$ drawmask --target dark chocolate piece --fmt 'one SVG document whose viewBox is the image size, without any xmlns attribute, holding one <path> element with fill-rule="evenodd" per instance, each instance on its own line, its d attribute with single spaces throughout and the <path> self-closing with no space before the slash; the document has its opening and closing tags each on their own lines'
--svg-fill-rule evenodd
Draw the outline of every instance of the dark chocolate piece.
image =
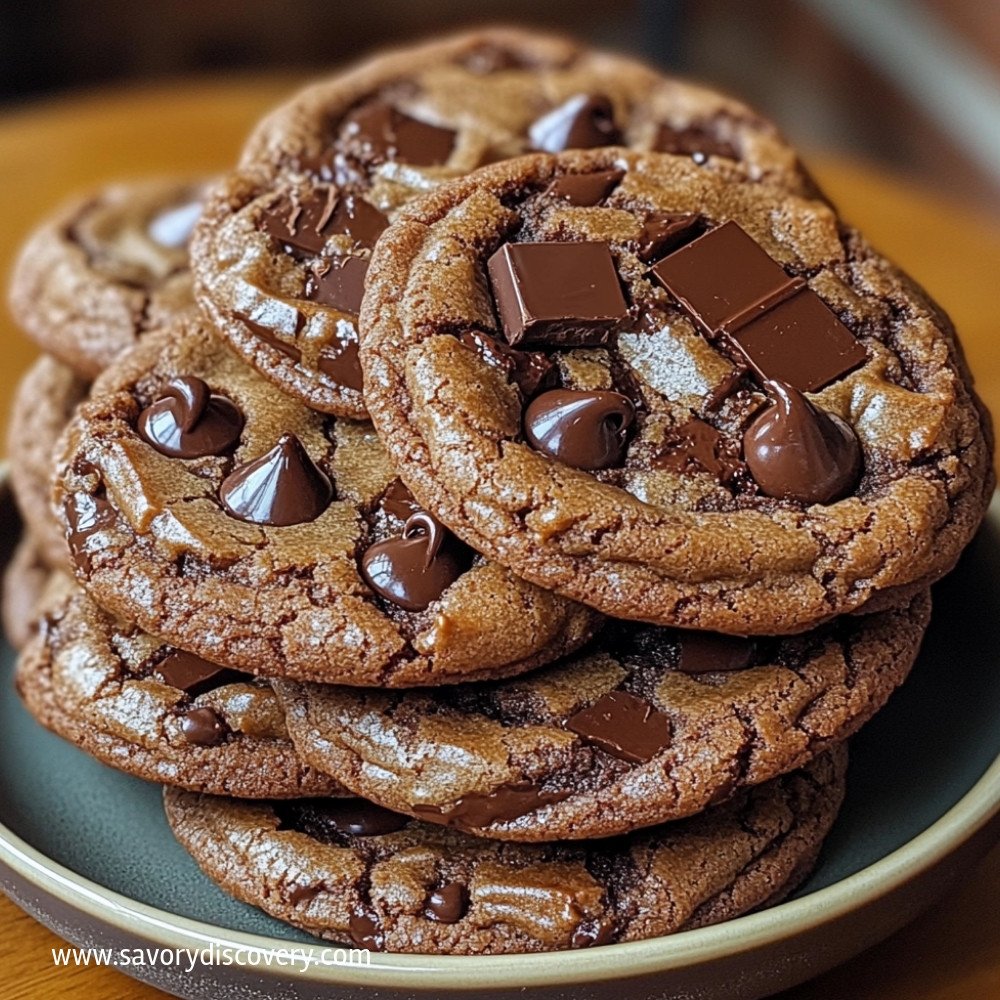
<svg viewBox="0 0 1000 1000">
<path fill-rule="evenodd" d="M 739 153 L 731 143 L 714 136 L 706 125 L 694 123 L 678 130 L 667 124 L 660 125 L 653 143 L 654 150 L 675 155 L 687 155 L 692 157 L 698 162 L 702 162 L 709 156 L 719 156 L 731 159 L 739 159 Z"/>
<path fill-rule="evenodd" d="M 575 713 L 565 722 L 568 729 L 615 757 L 634 763 L 643 763 L 650 760 L 670 744 L 672 729 L 669 718 L 644 699 L 625 691 L 612 691 L 603 695 L 592 705 Z"/>
<path fill-rule="evenodd" d="M 575 949 L 594 947 L 610 944 L 615 940 L 615 929 L 613 924 L 609 922 L 595 922 L 591 921 L 580 925 L 574 932 L 571 939 L 571 947 Z"/>
<path fill-rule="evenodd" d="M 114 523 L 116 516 L 115 510 L 105 498 L 89 494 L 75 493 L 66 498 L 64 509 L 68 525 L 66 537 L 71 558 L 78 570 L 86 576 L 91 572 L 91 556 L 86 550 L 86 542 L 93 534 Z"/>
<path fill-rule="evenodd" d="M 363 387 L 363 375 L 359 359 L 358 342 L 351 340 L 328 344 L 321 349 L 317 361 L 317 368 L 339 385 L 360 391 Z"/>
<path fill-rule="evenodd" d="M 317 883 L 313 884 L 292 882 L 287 889 L 287 896 L 288 902 L 295 906 L 309 902 L 317 896 L 323 891 L 323 887 L 322 883 Z"/>
<path fill-rule="evenodd" d="M 355 913 L 350 916 L 348 924 L 352 941 L 360 947 L 373 951 L 380 951 L 382 947 L 383 937 L 379 923 L 372 917 L 363 913 Z"/>
<path fill-rule="evenodd" d="M 174 650 L 153 667 L 152 674 L 155 679 L 168 686 L 182 690 L 190 696 L 195 697 L 209 690 L 247 678 L 246 674 L 207 661 L 189 652 L 181 650 Z"/>
<path fill-rule="evenodd" d="M 309 256 L 320 255 L 332 231 L 330 224 L 337 202 L 337 193 L 333 187 L 315 188 L 307 198 L 300 200 L 283 196 L 270 205 L 260 216 L 258 227 L 281 243 L 287 251 Z"/>
<path fill-rule="evenodd" d="M 422 509 L 412 494 L 400 478 L 396 478 L 389 485 L 383 494 L 379 504 L 382 510 L 399 520 L 405 522 L 414 514 Z"/>
<path fill-rule="evenodd" d="M 745 669 L 751 665 L 756 650 L 753 640 L 741 637 L 702 632 L 682 632 L 680 636 L 680 649 L 677 667 L 680 671 L 690 674 L 697 674 L 713 672 L 727 672 Z"/>
<path fill-rule="evenodd" d="M 682 473 L 705 472 L 713 476 L 722 483 L 728 484 L 746 472 L 745 464 L 739 458 L 737 445 L 723 437 L 721 433 L 709 424 L 697 418 L 693 418 L 670 430 L 652 460 L 654 467 Z"/>
<path fill-rule="evenodd" d="M 225 724 L 213 708 L 205 706 L 191 707 L 182 713 L 180 724 L 181 731 L 186 740 L 193 745 L 209 747 L 218 745 L 224 741 L 227 732 Z"/>
<path fill-rule="evenodd" d="M 220 485 L 219 495 L 224 507 L 232 516 L 249 523 L 277 526 L 286 526 L 313 521 L 323 513 L 333 498 L 333 487 L 329 478 L 314 462 L 294 434 L 284 434 L 274 448 L 262 456 L 237 468 Z"/>
<path fill-rule="evenodd" d="M 273 330 L 255 321 L 244 314 L 234 313 L 235 318 L 246 325 L 254 335 L 298 364 L 301 360 L 302 354 L 299 348 L 279 338 Z"/>
<path fill-rule="evenodd" d="M 228 397 L 213 393 L 204 381 L 194 376 L 180 376 L 170 381 L 161 391 L 162 396 L 140 413 L 137 422 L 137 430 L 141 437 L 155 449 L 164 455 L 186 459 L 214 455 L 221 455 L 233 449 L 239 441 L 244 422 L 242 413 Z"/>
<path fill-rule="evenodd" d="M 601 94 L 578 94 L 570 98 L 533 123 L 528 132 L 533 149 L 551 153 L 556 153 L 569 149 L 590 148 L 622 144 L 622 135 L 614 120 L 614 107 L 609 98 Z"/>
<path fill-rule="evenodd" d="M 359 195 L 345 194 L 338 199 L 328 227 L 329 232 L 335 234 L 345 234 L 351 237 L 357 245 L 372 248 L 381 234 L 388 226 L 388 220 L 382 212 Z"/>
<path fill-rule="evenodd" d="M 754 419 L 744 434 L 745 461 L 762 492 L 771 497 L 794 500 L 807 504 L 830 504 L 849 495 L 857 484 L 863 469 L 862 449 L 853 428 L 838 416 L 814 406 L 801 392 L 782 382 L 768 381 L 764 385 L 772 400 Z"/>
<path fill-rule="evenodd" d="M 181 249 L 187 246 L 194 228 L 200 217 L 202 209 L 202 202 L 197 200 L 163 210 L 149 221 L 147 231 L 153 241 L 168 249 Z"/>
<path fill-rule="evenodd" d="M 359 798 L 301 800 L 293 805 L 294 827 L 328 843 L 337 843 L 348 837 L 362 837 L 381 836 L 402 830 L 410 821 L 410 817 L 399 814 Z"/>
<path fill-rule="evenodd" d="M 607 170 L 587 174 L 566 174 L 553 180 L 544 193 L 548 196 L 562 200 L 574 206 L 584 207 L 598 205 L 624 177 L 624 170 Z"/>
<path fill-rule="evenodd" d="M 555 362 L 544 353 L 513 349 L 508 345 L 481 331 L 464 331 L 459 337 L 460 342 L 479 353 L 487 363 L 502 370 L 508 379 L 516 385 L 525 399 L 531 398 L 536 392 L 554 383 L 558 372 Z"/>
<path fill-rule="evenodd" d="M 356 110 L 347 118 L 341 135 L 349 147 L 355 147 L 361 157 L 377 163 L 387 160 L 396 160 L 420 166 L 432 166 L 446 163 L 454 147 L 456 134 L 453 130 L 416 119 L 380 101 L 375 101 Z"/>
<path fill-rule="evenodd" d="M 467 912 L 469 900 L 468 889 L 460 883 L 453 882 L 444 885 L 433 891 L 428 899 L 426 906 L 427 916 L 434 921 L 447 924 L 457 923 Z"/>
<path fill-rule="evenodd" d="M 374 591 L 387 600 L 408 611 L 422 611 L 441 596 L 465 569 L 459 544 L 439 522 L 425 511 L 419 510 L 407 519 L 400 536 L 375 543 L 366 550 L 361 561 L 362 576 Z"/>
<path fill-rule="evenodd" d="M 617 392 L 556 389 L 541 394 L 530 403 L 525 412 L 524 421 L 525 435 L 532 446 L 543 453 L 578 469 L 595 470 L 620 465 L 624 456 L 628 430 L 634 420 L 635 406 L 627 397 Z"/>
<path fill-rule="evenodd" d="M 488 260 L 488 270 L 491 287 L 506 338 L 511 345 L 536 344 L 565 347 L 598 345 L 604 343 L 627 316 L 628 310 L 609 245 L 602 242 L 505 243 Z"/>
<path fill-rule="evenodd" d="M 638 255 L 643 260 L 649 260 L 673 251 L 698 236 L 704 230 L 704 221 L 699 214 L 655 212 L 646 217 L 638 243 Z"/>
<path fill-rule="evenodd" d="M 364 283 L 369 264 L 368 258 L 353 256 L 325 258 L 309 275 L 306 286 L 306 298 L 311 301 L 356 316 L 360 311 L 364 290 Z"/>
<path fill-rule="evenodd" d="M 414 812 L 429 821 L 468 830 L 482 829 L 498 822 L 508 822 L 544 806 L 562 801 L 570 796 L 570 791 L 549 792 L 542 789 L 527 780 L 500 786 L 490 793 L 468 793 L 447 806 L 414 805 Z"/>
</svg>

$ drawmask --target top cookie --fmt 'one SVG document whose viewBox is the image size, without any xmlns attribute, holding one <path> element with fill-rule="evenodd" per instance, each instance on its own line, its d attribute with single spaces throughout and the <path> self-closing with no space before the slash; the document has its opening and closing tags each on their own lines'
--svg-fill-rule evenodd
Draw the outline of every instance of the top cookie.
<svg viewBox="0 0 1000 1000">
<path fill-rule="evenodd" d="M 28 239 L 18 258 L 10 287 L 10 307 L 17 321 L 40 346 L 87 379 L 95 377 L 145 330 L 153 329 L 193 303 L 186 245 L 201 208 L 203 182 L 159 180 L 109 185 L 66 203 Z"/>
<path fill-rule="evenodd" d="M 316 409 L 356 418 L 364 415 L 355 323 L 371 246 L 402 204 L 444 179 L 529 150 L 621 145 L 683 153 L 715 170 L 740 169 L 749 177 L 809 191 L 812 183 L 775 127 L 739 102 L 688 83 L 667 78 L 632 60 L 583 48 L 568 41 L 512 31 L 478 32 L 381 56 L 345 74 L 306 88 L 262 121 L 246 145 L 239 172 L 214 191 L 191 251 L 200 299 L 231 344 L 263 374 Z"/>
<path fill-rule="evenodd" d="M 406 210 L 382 237 L 373 257 L 361 321 L 366 397 L 377 430 L 415 496 L 469 543 L 527 578 L 619 617 L 733 633 L 774 634 L 800 631 L 949 569 L 981 520 L 992 483 L 986 418 L 977 408 L 949 321 L 908 279 L 838 220 L 829 205 L 702 170 L 686 158 L 608 150 L 527 157 L 489 167 L 440 188 Z M 567 205 L 560 192 L 611 174 L 606 191 L 587 206 Z"/>
</svg>

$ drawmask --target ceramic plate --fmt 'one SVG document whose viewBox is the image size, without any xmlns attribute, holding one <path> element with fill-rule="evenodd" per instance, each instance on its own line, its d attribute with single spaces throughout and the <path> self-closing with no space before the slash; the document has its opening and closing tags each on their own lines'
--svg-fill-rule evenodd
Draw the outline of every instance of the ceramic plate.
<svg viewBox="0 0 1000 1000">
<path fill-rule="evenodd" d="M 847 800 L 814 875 L 793 899 L 773 909 L 667 938 L 552 955 L 473 957 L 372 955 L 369 966 L 339 964 L 313 940 L 224 895 L 204 877 L 167 829 L 158 788 L 112 771 L 44 731 L 24 711 L 11 688 L 13 653 L 5 644 L 0 655 L 0 888 L 30 913 L 73 944 L 112 948 L 215 949 L 216 964 L 198 964 L 192 973 L 172 962 L 122 969 L 179 996 L 213 998 L 339 997 L 348 1000 L 559 998 L 586 1000 L 652 997 L 662 1000 L 751 1000 L 804 981 L 881 940 L 940 897 L 994 842 L 998 829 L 1000 786 L 1000 503 L 994 503 L 990 519 L 956 573 L 936 589 L 934 622 L 911 678 L 881 715 L 853 741 Z M 0 537 L 9 545 L 20 529 L 6 499 L 0 512 Z M 270 950 L 300 948 L 300 956 Z"/>
</svg>

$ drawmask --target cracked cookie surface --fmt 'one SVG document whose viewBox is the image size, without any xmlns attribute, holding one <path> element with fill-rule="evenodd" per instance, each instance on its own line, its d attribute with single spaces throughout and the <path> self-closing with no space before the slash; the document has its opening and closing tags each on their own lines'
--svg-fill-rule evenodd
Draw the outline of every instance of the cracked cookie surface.
<svg viewBox="0 0 1000 1000">
<path fill-rule="evenodd" d="M 232 895 L 319 937 L 380 951 L 485 955 L 554 951 L 645 939 L 722 921 L 779 901 L 805 879 L 842 802 L 847 751 L 840 747 L 797 772 L 752 789 L 702 815 L 612 840 L 538 845 L 501 844 L 401 817 L 358 800 L 252 803 L 166 790 L 165 809 L 173 832 L 209 877 Z"/>
<path fill-rule="evenodd" d="M 599 150 L 509 160 L 445 185 L 404 209 L 374 250 L 360 322 L 365 394 L 373 420 L 404 481 L 422 503 L 469 544 L 534 582 L 621 618 L 740 634 L 795 633 L 871 603 L 886 605 L 948 572 L 980 523 L 992 488 L 989 420 L 974 394 L 950 321 L 906 276 L 874 251 L 824 203 L 711 173 L 679 157 Z M 610 172 L 614 179 L 593 203 L 574 207 L 553 193 L 567 182 Z M 562 290 L 568 299 L 585 287 L 584 306 L 549 301 Z M 528 366 L 548 371 L 549 382 L 523 378 Z"/>
<path fill-rule="evenodd" d="M 514 674 L 550 661 L 582 645 L 596 626 L 598 615 L 481 560 L 420 510 L 400 483 L 370 424 L 323 415 L 280 393 L 239 359 L 197 318 L 185 317 L 137 346 L 101 378 L 65 434 L 56 484 L 56 505 L 69 539 L 76 575 L 98 603 L 155 635 L 217 663 L 261 675 L 365 685 L 419 685 Z"/>
<path fill-rule="evenodd" d="M 850 616 L 801 636 L 748 640 L 614 622 L 584 652 L 525 677 L 500 682 L 418 691 L 386 692 L 275 682 L 292 738 L 305 758 L 359 795 L 394 810 L 501 840 L 534 841 L 604 837 L 691 815 L 749 785 L 759 784 L 807 763 L 813 756 L 843 741 L 879 710 L 910 670 L 930 616 L 930 596 L 926 591 L 905 609 L 868 616 Z"/>
<path fill-rule="evenodd" d="M 191 251 L 200 301 L 237 352 L 283 389 L 321 410 L 358 418 L 364 415 L 357 351 L 356 315 L 361 279 L 346 287 L 336 270 L 345 260 L 362 275 L 378 232 L 406 202 L 442 181 L 491 162 L 524 153 L 537 145 L 624 145 L 684 153 L 718 171 L 740 170 L 744 176 L 802 191 L 814 190 L 810 179 L 775 126 L 738 101 L 696 85 L 668 78 L 628 58 L 585 48 L 569 41 L 513 31 L 480 31 L 380 56 L 332 79 L 309 86 L 264 119 L 247 142 L 238 172 L 214 189 Z"/>
</svg>

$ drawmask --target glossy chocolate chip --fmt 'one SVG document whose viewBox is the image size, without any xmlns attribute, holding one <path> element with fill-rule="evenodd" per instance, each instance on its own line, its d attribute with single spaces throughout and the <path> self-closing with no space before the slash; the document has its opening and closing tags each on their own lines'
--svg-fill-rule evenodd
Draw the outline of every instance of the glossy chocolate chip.
<svg viewBox="0 0 1000 1000">
<path fill-rule="evenodd" d="M 225 509 L 234 517 L 250 523 L 275 526 L 287 526 L 313 521 L 324 512 L 333 498 L 333 487 L 330 480 L 312 459 L 294 435 L 285 433 L 274 448 L 262 456 L 234 470 L 221 484 L 219 495 Z"/>
<path fill-rule="evenodd" d="M 533 123 L 529 130 L 529 138 L 534 149 L 555 154 L 567 149 L 590 148 L 622 144 L 622 135 L 614 119 L 614 107 L 609 98 L 602 94 L 579 94 L 572 97 Z"/>
<path fill-rule="evenodd" d="M 621 464 L 625 452 L 628 430 L 634 420 L 635 409 L 630 399 L 618 392 L 557 389 L 543 393 L 531 402 L 525 412 L 524 423 L 526 438 L 538 451 L 578 469 L 595 470 L 607 468 Z"/>
<path fill-rule="evenodd" d="M 441 886 L 432 892 L 427 901 L 426 908 L 427 916 L 434 921 L 447 924 L 457 923 L 467 912 L 469 900 L 468 889 L 460 883 L 453 882 Z"/>
<path fill-rule="evenodd" d="M 782 382 L 769 381 L 764 385 L 772 400 L 755 418 L 745 432 L 743 441 L 745 461 L 762 492 L 771 497 L 793 500 L 808 504 L 829 504 L 848 496 L 856 486 L 863 470 L 863 453 L 854 429 L 838 416 L 816 407 L 801 392 Z"/>
<path fill-rule="evenodd" d="M 224 741 L 227 731 L 224 722 L 212 708 L 203 706 L 188 709 L 181 715 L 180 722 L 181 731 L 186 740 L 193 745 L 209 747 L 218 745 Z"/>
<path fill-rule="evenodd" d="M 568 719 L 566 725 L 568 729 L 615 757 L 634 763 L 642 763 L 650 760 L 670 744 L 672 733 L 670 719 L 644 699 L 625 691 L 611 691 L 601 696 L 593 705 L 579 711 Z"/>
<path fill-rule="evenodd" d="M 194 376 L 182 376 L 172 380 L 162 389 L 160 398 L 140 413 L 137 422 L 137 430 L 144 440 L 159 452 L 170 457 L 191 458 L 224 454 L 232 450 L 238 443 L 244 422 L 243 415 L 233 402 L 226 397 L 212 392 L 204 381 Z"/>
<path fill-rule="evenodd" d="M 400 536 L 375 543 L 366 550 L 361 559 L 362 576 L 373 590 L 388 601 L 408 611 L 422 611 L 441 596 L 465 569 L 459 544 L 438 521 L 425 511 L 420 510 L 407 519 Z"/>
</svg>

